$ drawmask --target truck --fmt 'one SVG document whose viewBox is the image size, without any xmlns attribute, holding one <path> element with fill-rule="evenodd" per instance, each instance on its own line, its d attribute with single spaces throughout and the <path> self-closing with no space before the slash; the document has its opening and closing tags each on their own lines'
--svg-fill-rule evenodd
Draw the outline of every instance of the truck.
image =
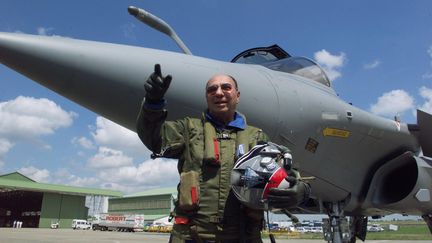
<svg viewBox="0 0 432 243">
<path fill-rule="evenodd" d="M 95 215 L 92 221 L 92 230 L 111 231 L 119 231 L 128 232 L 143 231 L 144 227 L 144 214 L 125 214 L 117 213 L 113 214 L 108 213 L 102 214 Z"/>
</svg>

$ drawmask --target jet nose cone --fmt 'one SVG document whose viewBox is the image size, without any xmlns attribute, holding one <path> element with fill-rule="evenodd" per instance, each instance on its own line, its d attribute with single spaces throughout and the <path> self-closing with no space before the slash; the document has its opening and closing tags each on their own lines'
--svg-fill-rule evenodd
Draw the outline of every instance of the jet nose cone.
<svg viewBox="0 0 432 243">
<path fill-rule="evenodd" d="M 26 66 L 24 60 L 22 60 L 25 52 L 31 53 L 31 41 L 26 39 L 27 35 L 23 34 L 10 33 L 6 33 L 0 32 L 0 63 L 8 66 L 12 68 L 17 68 Z"/>
<path fill-rule="evenodd" d="M 6 51 L 12 47 L 14 42 L 13 40 L 15 36 L 13 35 L 15 34 L 0 32 L 0 61 L 4 59 L 6 54 L 7 54 Z"/>
<path fill-rule="evenodd" d="M 133 6 L 129 6 L 128 9 L 128 11 L 131 15 L 136 16 L 138 15 L 139 11 L 139 9 L 138 8 Z"/>
</svg>

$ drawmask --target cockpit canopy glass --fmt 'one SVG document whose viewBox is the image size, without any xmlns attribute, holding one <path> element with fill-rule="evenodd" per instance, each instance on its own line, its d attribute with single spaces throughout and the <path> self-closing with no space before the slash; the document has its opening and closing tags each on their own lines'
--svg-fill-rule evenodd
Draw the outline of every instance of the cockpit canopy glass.
<svg viewBox="0 0 432 243">
<path fill-rule="evenodd" d="M 290 55 L 277 45 L 272 45 L 274 46 L 254 48 L 245 51 L 236 56 L 231 62 L 238 63 L 252 64 L 256 64 L 261 65 L 273 70 L 290 73 L 296 75 L 310 79 L 318 82 L 328 87 L 331 87 L 331 83 L 327 76 L 323 70 L 318 64 L 311 60 L 307 58 L 303 57 L 293 57 Z"/>
</svg>

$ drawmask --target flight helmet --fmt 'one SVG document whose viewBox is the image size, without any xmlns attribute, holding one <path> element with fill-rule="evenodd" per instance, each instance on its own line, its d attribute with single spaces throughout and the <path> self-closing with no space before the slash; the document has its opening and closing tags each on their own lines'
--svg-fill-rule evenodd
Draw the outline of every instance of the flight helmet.
<svg viewBox="0 0 432 243">
<path fill-rule="evenodd" d="M 288 170 L 291 168 L 292 158 L 290 151 L 285 147 L 272 143 L 265 143 L 267 144 L 258 145 L 254 147 L 247 153 L 242 156 L 237 160 L 231 173 L 231 186 L 234 193 L 238 200 L 249 208 L 265 210 L 269 210 L 267 202 L 268 193 L 271 188 L 289 188 L 289 182 L 284 179 L 287 175 L 286 169 Z"/>
</svg>

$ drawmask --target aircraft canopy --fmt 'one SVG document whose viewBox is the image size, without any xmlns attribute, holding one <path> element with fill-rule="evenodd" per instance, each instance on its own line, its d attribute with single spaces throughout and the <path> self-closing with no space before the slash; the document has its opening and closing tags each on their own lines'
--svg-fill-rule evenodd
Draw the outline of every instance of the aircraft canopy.
<svg viewBox="0 0 432 243">
<path fill-rule="evenodd" d="M 312 80 L 316 81 L 328 87 L 331 87 L 331 83 L 329 79 L 322 68 L 318 64 L 311 60 L 307 58 L 303 57 L 293 57 L 277 45 L 266 47 L 261 47 L 249 49 L 239 54 L 230 61 L 234 63 L 256 64 L 261 65 L 273 70 L 278 71 L 290 73 L 296 75 Z"/>
</svg>

